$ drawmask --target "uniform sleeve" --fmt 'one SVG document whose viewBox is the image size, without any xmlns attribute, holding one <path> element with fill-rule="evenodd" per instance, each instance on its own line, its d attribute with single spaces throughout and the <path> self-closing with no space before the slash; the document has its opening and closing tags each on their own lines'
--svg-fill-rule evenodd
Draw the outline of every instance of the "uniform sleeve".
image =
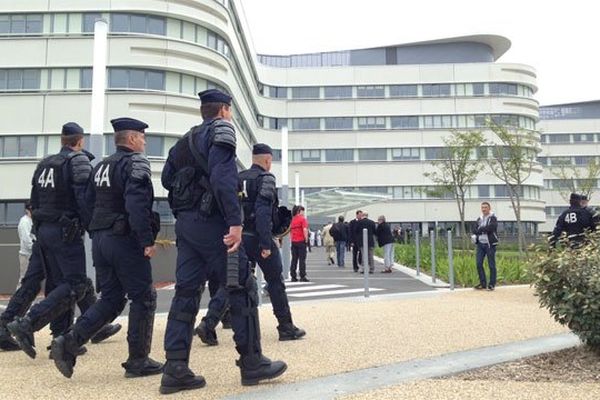
<svg viewBox="0 0 600 400">
<path fill-rule="evenodd" d="M 242 222 L 241 217 L 241 210 L 238 198 L 238 173 L 235 158 L 235 151 L 230 145 L 222 145 L 216 143 L 209 148 L 208 163 L 210 182 L 216 200 L 228 226 L 241 226 Z"/>
<path fill-rule="evenodd" d="M 129 216 L 129 224 L 131 228 L 135 233 L 142 247 L 152 246 L 155 242 L 151 225 L 152 217 L 153 189 L 152 187 L 150 163 L 144 155 L 135 153 L 131 158 L 129 165 L 121 171 L 126 176 L 124 193 L 125 201 L 125 208 Z"/>
<path fill-rule="evenodd" d="M 87 227 L 90 223 L 93 210 L 93 203 L 88 203 L 86 200 L 86 194 L 88 183 L 90 179 L 92 171 L 90 160 L 85 153 L 81 152 L 73 156 L 70 161 L 70 178 L 73 184 L 73 191 L 79 216 L 84 227 Z"/>
<path fill-rule="evenodd" d="M 255 205 L 256 227 L 259 238 L 259 242 L 261 250 L 267 250 L 271 248 L 272 238 L 272 214 L 273 206 L 276 196 L 276 186 L 275 177 L 270 174 L 261 176 L 257 199 Z"/>
<path fill-rule="evenodd" d="M 163 187 L 170 192 L 172 188 L 173 182 L 173 178 L 175 174 L 175 167 L 173 163 L 173 160 L 175 156 L 175 148 L 174 146 L 170 149 L 169 154 L 162 171 L 161 178 L 161 182 Z"/>
<path fill-rule="evenodd" d="M 548 238 L 548 241 L 551 246 L 555 246 L 560 236 L 565 230 L 564 222 L 566 214 L 566 212 L 563 212 L 558 218 L 554 229 L 552 233 Z"/>
</svg>

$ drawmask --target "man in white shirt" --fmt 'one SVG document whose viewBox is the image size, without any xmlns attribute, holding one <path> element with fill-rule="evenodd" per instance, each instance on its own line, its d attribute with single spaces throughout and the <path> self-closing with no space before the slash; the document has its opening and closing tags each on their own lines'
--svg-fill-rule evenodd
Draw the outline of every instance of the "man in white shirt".
<svg viewBox="0 0 600 400">
<path fill-rule="evenodd" d="M 20 285 L 21 280 L 24 276 L 32 253 L 32 248 L 33 242 L 31 233 L 32 229 L 31 206 L 29 202 L 25 204 L 25 214 L 21 218 L 18 225 L 18 234 L 20 241 L 19 257 L 20 273 L 17 289 Z"/>
</svg>

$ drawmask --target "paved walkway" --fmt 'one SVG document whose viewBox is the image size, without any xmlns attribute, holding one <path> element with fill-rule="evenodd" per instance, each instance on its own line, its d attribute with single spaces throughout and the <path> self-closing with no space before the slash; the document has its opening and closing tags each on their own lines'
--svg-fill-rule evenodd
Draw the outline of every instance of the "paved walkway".
<svg viewBox="0 0 600 400">
<path fill-rule="evenodd" d="M 423 293 L 374 296 L 369 299 L 355 298 L 295 302 L 293 309 L 295 322 L 309 332 L 304 340 L 293 342 L 277 341 L 276 321 L 268 307 L 263 307 L 260 314 L 264 353 L 271 358 L 285 360 L 289 366 L 287 373 L 272 383 L 253 388 L 240 387 L 239 371 L 235 366 L 236 355 L 230 331 L 217 330 L 221 346 L 208 348 L 195 339 L 191 357 L 191 368 L 207 377 L 208 386 L 200 391 L 181 394 L 178 398 L 222 399 L 255 391 L 271 390 L 315 379 L 368 370 L 375 372 L 370 379 L 387 385 L 396 383 L 385 380 L 394 376 L 385 369 L 408 362 L 416 364 L 444 355 L 566 333 L 540 306 L 530 288 L 500 288 L 494 292 L 464 291 L 431 291 Z M 22 353 L 0 353 L 0 374 L 3 378 L 0 398 L 42 398 L 50 400 L 67 398 L 126 399 L 159 399 L 158 388 L 160 380 L 158 376 L 132 380 L 124 379 L 120 364 L 126 357 L 126 328 L 121 333 L 106 343 L 88 346 L 88 353 L 78 359 L 73 379 L 67 380 L 55 370 L 44 349 L 50 340 L 47 330 L 36 334 L 38 359 L 32 361 Z M 166 321 L 166 316 L 158 316 L 155 325 L 152 357 L 163 360 L 162 342 Z M 364 387 L 370 391 L 379 385 Z M 428 399 L 426 395 L 409 397 Z M 390 398 L 400 398 L 395 391 Z M 493 356 L 497 349 L 488 351 Z"/>
</svg>

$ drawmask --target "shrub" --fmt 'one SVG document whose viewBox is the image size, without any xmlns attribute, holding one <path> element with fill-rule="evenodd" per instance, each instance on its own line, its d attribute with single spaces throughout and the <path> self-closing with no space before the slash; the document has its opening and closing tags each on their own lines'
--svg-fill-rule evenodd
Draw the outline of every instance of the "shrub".
<svg viewBox="0 0 600 400">
<path fill-rule="evenodd" d="M 564 244 L 561 248 L 554 250 L 548 250 L 547 246 L 535 246 L 535 251 L 528 262 L 533 276 L 536 295 L 539 296 L 541 305 L 549 310 L 554 319 L 561 324 L 569 327 L 583 342 L 596 350 L 600 350 L 600 234 L 595 233 L 590 236 L 586 245 L 577 249 L 572 249 Z"/>
</svg>

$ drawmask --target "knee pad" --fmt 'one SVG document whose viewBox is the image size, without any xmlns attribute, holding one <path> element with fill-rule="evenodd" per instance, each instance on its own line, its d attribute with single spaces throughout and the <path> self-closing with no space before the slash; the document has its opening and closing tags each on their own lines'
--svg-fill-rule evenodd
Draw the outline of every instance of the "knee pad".
<svg viewBox="0 0 600 400">
<path fill-rule="evenodd" d="M 168 315 L 168 319 L 193 324 L 195 321 L 204 287 L 197 289 L 182 288 L 176 286 L 175 293 L 175 298 L 172 304 L 171 309 Z M 189 303 L 182 305 L 178 300 L 191 300 L 191 304 Z"/>
</svg>

